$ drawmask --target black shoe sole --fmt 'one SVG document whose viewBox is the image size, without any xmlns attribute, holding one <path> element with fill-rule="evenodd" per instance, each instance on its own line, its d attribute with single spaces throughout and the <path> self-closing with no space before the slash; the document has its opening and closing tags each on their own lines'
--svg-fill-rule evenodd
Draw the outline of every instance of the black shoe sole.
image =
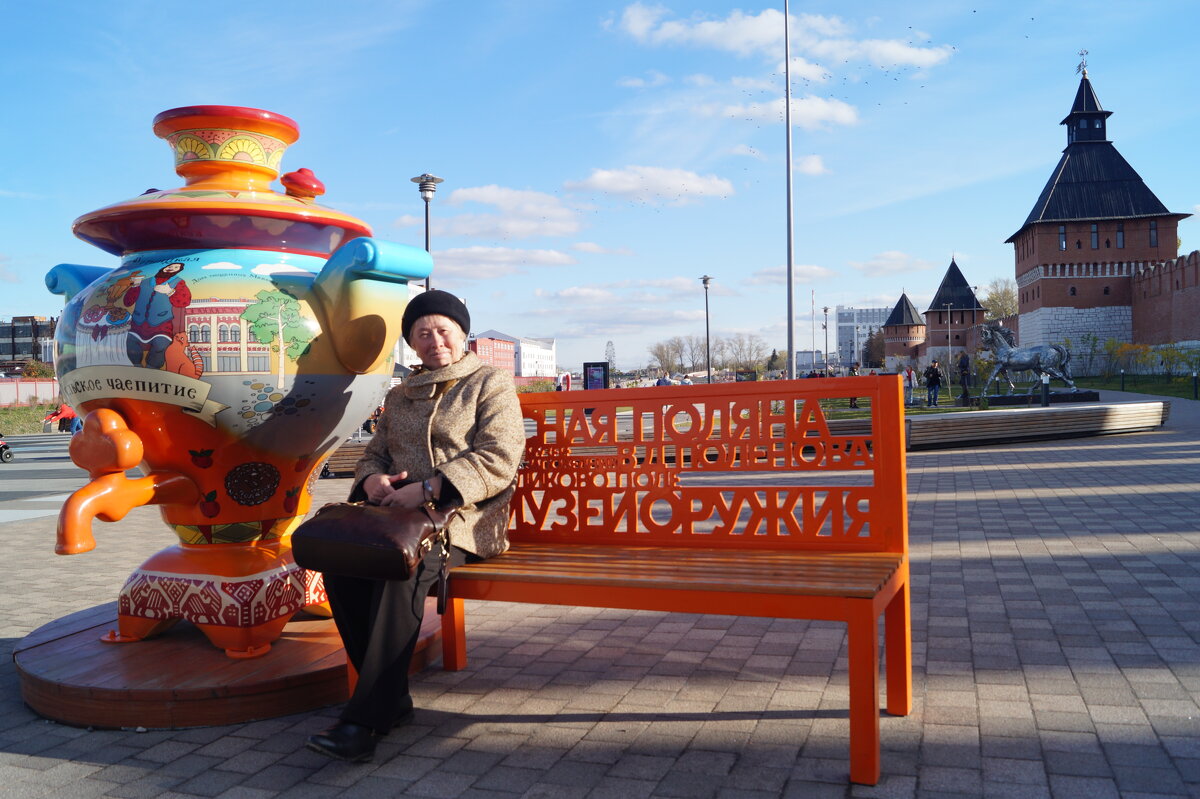
<svg viewBox="0 0 1200 799">
<path fill-rule="evenodd" d="M 334 759 L 346 762 L 361 763 L 369 762 L 374 757 L 374 750 L 361 753 L 352 757 L 341 754 L 333 750 L 329 749 L 310 739 L 305 744 L 308 749 Z"/>
</svg>

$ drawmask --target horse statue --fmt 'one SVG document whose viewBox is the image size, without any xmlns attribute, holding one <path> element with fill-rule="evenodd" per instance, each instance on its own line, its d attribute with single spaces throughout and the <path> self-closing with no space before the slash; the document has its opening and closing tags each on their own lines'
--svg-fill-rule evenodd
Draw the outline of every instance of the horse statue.
<svg viewBox="0 0 1200 799">
<path fill-rule="evenodd" d="M 984 393 L 1001 372 L 1010 386 L 1010 391 L 1016 391 L 1009 370 L 1032 370 L 1040 377 L 1043 373 L 1062 381 L 1074 391 L 1077 390 L 1069 370 L 1070 352 L 1065 346 L 1055 344 L 1024 348 L 1016 348 L 1012 331 L 1003 327 L 986 325 L 981 328 L 982 343 L 994 354 L 995 365 L 984 387 Z M 1030 388 L 1029 393 L 1033 393 L 1036 384 Z"/>
</svg>

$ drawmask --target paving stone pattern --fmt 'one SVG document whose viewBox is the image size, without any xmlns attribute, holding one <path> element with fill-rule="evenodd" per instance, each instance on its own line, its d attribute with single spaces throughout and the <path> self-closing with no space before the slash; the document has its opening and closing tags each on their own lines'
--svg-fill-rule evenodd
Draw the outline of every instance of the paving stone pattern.
<svg viewBox="0 0 1200 799">
<path fill-rule="evenodd" d="M 1074 797 L 1200 797 L 1200 403 L 1175 400 L 1168 427 L 1152 433 L 916 453 L 909 456 L 915 707 L 910 717 L 882 717 L 883 779 L 873 788 L 849 785 L 845 630 L 828 623 L 484 603 L 468 604 L 469 667 L 455 674 L 431 668 L 414 681 L 418 720 L 386 737 L 370 765 L 334 763 L 303 748 L 304 737 L 336 720 L 336 709 L 234 726 L 173 731 L 82 730 L 41 720 L 22 704 L 10 651 L 27 632 L 67 613 L 112 600 L 129 570 L 172 540 L 154 510 L 139 509 L 118 524 L 97 524 L 98 549 L 68 559 L 53 555 L 53 516 L 0 523 L 5 558 L 0 675 L 0 797 L 551 797 L 555 799 L 651 797 Z M 82 480 L 69 464 L 26 489 L 31 497 Z M 0 470 L 0 508 L 14 508 L 13 490 L 18 473 Z M 323 497 L 345 493 L 347 480 L 320 481 Z"/>
</svg>

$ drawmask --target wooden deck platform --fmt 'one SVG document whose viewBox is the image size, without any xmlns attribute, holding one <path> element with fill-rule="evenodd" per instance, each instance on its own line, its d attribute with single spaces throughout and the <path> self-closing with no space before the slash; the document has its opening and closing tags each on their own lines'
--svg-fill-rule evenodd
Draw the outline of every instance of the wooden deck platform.
<svg viewBox="0 0 1200 799">
<path fill-rule="evenodd" d="M 906 421 L 906 437 L 908 450 L 948 448 L 1136 432 L 1156 429 L 1166 423 L 1170 409 L 1170 400 L 1137 402 L 1061 404 L 1047 407 L 1009 408 L 911 416 Z"/>
<path fill-rule="evenodd" d="M 210 644 L 196 628 L 182 621 L 158 638 L 127 644 L 101 643 L 100 636 L 117 625 L 115 601 L 67 616 L 31 632 L 15 647 L 13 657 L 24 701 L 39 715 L 70 725 L 103 728 L 143 727 L 154 730 L 230 724 L 294 714 L 340 703 L 347 699 L 347 665 L 333 619 L 299 614 L 265 656 L 247 660 L 234 660 Z M 441 654 L 440 618 L 436 612 L 436 599 L 427 600 L 426 614 L 412 670 L 417 672 Z"/>
</svg>

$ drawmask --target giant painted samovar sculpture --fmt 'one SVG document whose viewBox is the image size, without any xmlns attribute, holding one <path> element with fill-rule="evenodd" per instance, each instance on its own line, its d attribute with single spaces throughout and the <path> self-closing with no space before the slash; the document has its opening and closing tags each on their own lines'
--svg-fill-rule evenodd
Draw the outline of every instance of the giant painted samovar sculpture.
<svg viewBox="0 0 1200 799">
<path fill-rule="evenodd" d="M 93 549 L 92 520 L 119 521 L 134 507 L 156 503 L 180 542 L 152 556 L 128 578 L 118 597 L 118 627 L 105 640 L 136 641 L 160 632 L 181 618 L 192 622 L 231 656 L 251 657 L 266 652 L 295 611 L 325 600 L 319 577 L 296 567 L 290 552 L 289 535 L 310 508 L 312 484 L 325 457 L 379 405 L 390 381 L 408 281 L 428 276 L 432 262 L 424 250 L 373 240 L 366 223 L 313 202 L 325 189 L 307 168 L 282 176 L 286 195 L 270 190 L 285 149 L 299 137 L 295 122 L 278 114 L 241 107 L 201 106 L 169 110 L 154 118 L 154 133 L 169 143 L 185 188 L 155 190 L 85 215 L 74 222 L 75 235 L 122 259 L 116 269 L 63 264 L 46 275 L 49 289 L 68 298 L 56 335 L 56 368 L 63 397 L 87 418 L 69 448 L 74 462 L 91 474 L 91 482 L 68 498 L 60 514 L 56 552 L 64 555 Z M 125 474 L 138 466 L 143 476 Z"/>
</svg>

